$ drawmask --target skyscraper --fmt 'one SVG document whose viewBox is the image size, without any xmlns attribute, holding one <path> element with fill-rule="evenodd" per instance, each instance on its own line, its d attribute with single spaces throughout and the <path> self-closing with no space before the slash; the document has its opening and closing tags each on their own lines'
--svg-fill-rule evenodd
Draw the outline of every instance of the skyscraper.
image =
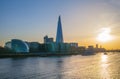
<svg viewBox="0 0 120 79">
<path fill-rule="evenodd" d="M 57 32 L 56 39 L 56 43 L 63 43 L 64 42 L 63 39 L 62 28 L 61 19 L 59 15 L 58 21 Z"/>
</svg>

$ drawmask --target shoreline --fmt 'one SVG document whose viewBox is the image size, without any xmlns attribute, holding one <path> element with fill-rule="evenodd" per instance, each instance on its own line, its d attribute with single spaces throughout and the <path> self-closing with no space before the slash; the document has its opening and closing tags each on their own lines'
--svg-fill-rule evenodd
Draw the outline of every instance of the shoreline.
<svg viewBox="0 0 120 79">
<path fill-rule="evenodd" d="M 56 56 L 63 56 L 76 55 L 82 55 L 79 53 L 29 53 L 27 54 L 19 53 L 17 54 L 0 54 L 0 58 L 13 58 L 17 57 L 15 58 L 20 57 L 43 57 Z"/>
<path fill-rule="evenodd" d="M 44 57 L 57 56 L 64 56 L 77 55 L 88 56 L 97 54 L 98 53 L 90 54 L 86 54 L 78 52 L 73 52 L 75 53 L 71 52 L 67 53 L 63 52 L 56 52 L 58 53 L 54 52 L 55 53 L 51 52 L 38 52 L 40 53 L 36 52 L 38 53 L 13 53 L 9 54 L 9 53 L 4 54 L 0 54 L 0 58 L 15 58 L 19 57 L 17 58 L 22 57 Z M 110 52 L 113 53 L 117 53 L 115 52 Z M 110 53 L 109 51 L 108 53 Z"/>
</svg>

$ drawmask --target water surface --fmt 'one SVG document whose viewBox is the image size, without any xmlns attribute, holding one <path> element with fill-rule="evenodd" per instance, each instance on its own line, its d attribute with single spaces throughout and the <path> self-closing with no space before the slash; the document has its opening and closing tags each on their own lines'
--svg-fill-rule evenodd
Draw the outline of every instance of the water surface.
<svg viewBox="0 0 120 79">
<path fill-rule="evenodd" d="M 4 58 L 0 59 L 0 79 L 120 79 L 120 53 L 109 53 L 108 55 L 100 54 L 93 55 L 89 56 L 73 55 L 69 56 L 53 57 L 35 57 L 17 58 Z"/>
</svg>

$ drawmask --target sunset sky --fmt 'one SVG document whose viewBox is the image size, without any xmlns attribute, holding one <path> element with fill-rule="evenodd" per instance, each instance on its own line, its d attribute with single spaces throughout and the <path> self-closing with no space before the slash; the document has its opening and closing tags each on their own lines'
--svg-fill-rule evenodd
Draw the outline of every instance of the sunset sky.
<svg viewBox="0 0 120 79">
<path fill-rule="evenodd" d="M 108 49 L 120 49 L 120 0 L 0 0 L 0 46 L 4 46 L 4 43 L 11 40 L 12 39 L 20 39 L 26 41 L 36 41 L 42 43 L 43 43 L 43 38 L 46 34 L 50 37 L 54 37 L 54 41 L 56 39 L 56 35 L 57 27 L 58 16 L 61 15 L 62 24 L 64 41 L 69 43 L 70 42 L 78 42 L 80 47 L 81 46 L 85 46 L 98 44 Z"/>
</svg>

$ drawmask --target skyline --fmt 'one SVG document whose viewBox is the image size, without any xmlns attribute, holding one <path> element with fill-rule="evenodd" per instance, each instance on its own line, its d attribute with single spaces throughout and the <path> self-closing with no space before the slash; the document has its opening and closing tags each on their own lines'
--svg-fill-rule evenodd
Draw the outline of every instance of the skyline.
<svg viewBox="0 0 120 79">
<path fill-rule="evenodd" d="M 119 17 L 120 13 L 119 7 L 120 9 L 120 1 L 109 0 L 90 0 L 92 1 L 86 0 L 75 0 L 77 1 L 71 0 L 68 1 L 64 0 L 51 0 L 51 4 L 48 0 L 22 0 L 10 0 L 12 1 L 6 0 L 0 0 L 0 46 L 3 46 L 5 42 L 14 38 L 17 39 L 21 39 L 27 41 L 34 41 L 43 42 L 43 37 L 46 35 L 56 38 L 57 21 L 59 15 L 63 16 L 62 17 L 62 26 L 64 37 L 64 41 L 67 42 L 78 42 L 80 46 L 86 45 L 84 46 L 99 44 L 108 49 L 112 49 L 112 48 L 116 49 L 120 49 L 120 44 L 119 46 L 120 40 L 120 31 L 119 33 L 120 27 L 120 21 Z M 106 28 L 110 29 L 109 35 L 114 38 L 106 42 L 101 41 L 97 40 L 97 38 L 100 34 L 102 29 Z"/>
</svg>

